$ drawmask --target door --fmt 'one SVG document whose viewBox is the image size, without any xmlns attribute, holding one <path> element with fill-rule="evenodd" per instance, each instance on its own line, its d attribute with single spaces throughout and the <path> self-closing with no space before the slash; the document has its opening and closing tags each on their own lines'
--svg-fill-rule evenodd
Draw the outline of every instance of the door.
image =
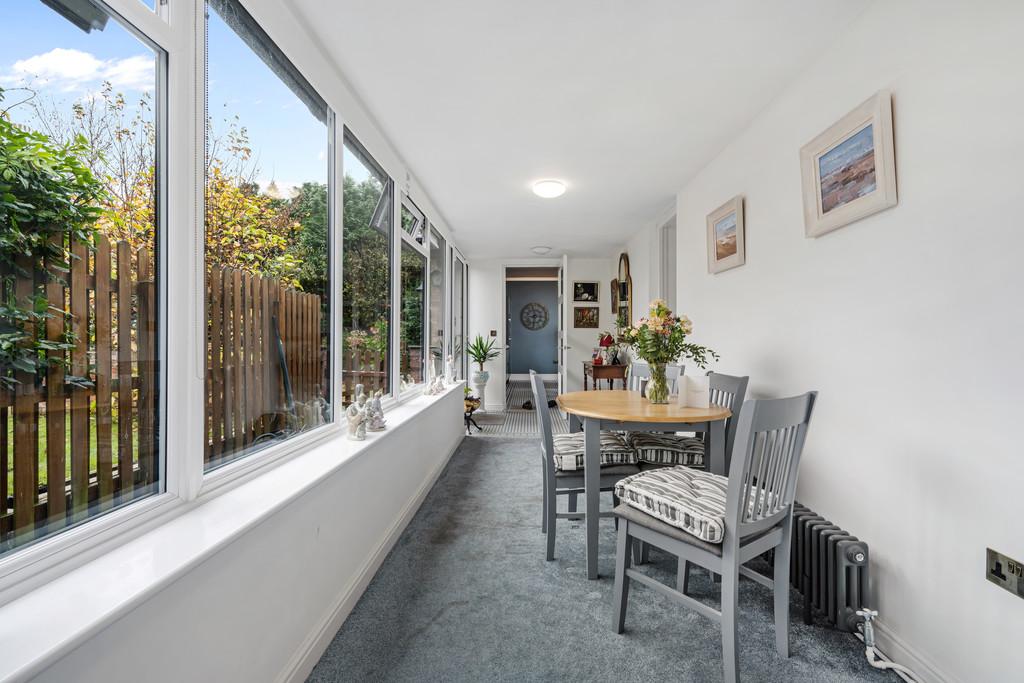
<svg viewBox="0 0 1024 683">
<path fill-rule="evenodd" d="M 568 347 L 567 342 L 566 307 L 567 255 L 563 255 L 561 266 L 558 272 L 558 313 L 557 317 L 558 331 L 558 394 L 564 393 L 568 387 L 567 376 Z"/>
</svg>

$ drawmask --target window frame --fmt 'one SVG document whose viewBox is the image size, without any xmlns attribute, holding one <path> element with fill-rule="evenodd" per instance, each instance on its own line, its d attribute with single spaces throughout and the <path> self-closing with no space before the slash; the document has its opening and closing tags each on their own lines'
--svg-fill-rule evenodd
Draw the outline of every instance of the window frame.
<svg viewBox="0 0 1024 683">
<path fill-rule="evenodd" d="M 331 284 L 331 408 L 334 421 L 204 473 L 203 442 L 205 431 L 204 389 L 206 344 L 205 275 L 205 0 L 170 0 L 155 12 L 137 0 L 91 0 L 108 10 L 124 27 L 156 50 L 160 64 L 154 108 L 161 133 L 157 143 L 158 222 L 157 266 L 161 275 L 158 288 L 160 387 L 160 439 L 161 487 L 158 492 L 12 551 L 0 559 L 0 607 L 9 602 L 121 546 L 205 502 L 279 466 L 321 444 L 342 438 L 345 430 L 341 413 L 340 351 L 342 335 L 343 229 L 343 146 L 349 138 L 391 183 L 390 310 L 391 356 L 390 396 L 383 403 L 390 408 L 421 395 L 423 384 L 397 397 L 397 313 L 400 303 L 400 215 L 402 196 L 394 179 L 406 173 L 403 162 L 370 122 L 365 135 L 380 149 L 380 155 L 371 155 L 338 107 L 349 106 L 344 83 L 319 79 L 315 86 L 332 111 L 329 132 L 329 280 Z M 456 257 L 463 266 L 462 329 L 468 329 L 468 263 L 456 246 L 452 232 L 442 224 L 434 224 L 424 212 L 425 231 L 434 228 L 446 240 L 444 342 L 451 352 L 453 340 L 452 275 Z M 253 17 L 262 25 L 279 10 L 254 8 Z M 288 39 L 277 47 L 286 55 L 303 49 Z M 310 63 L 309 56 L 291 60 L 298 71 L 305 72 Z M 425 249 L 428 278 L 430 265 L 429 243 L 424 246 L 411 239 L 416 250 Z M 429 303 L 424 301 L 424 326 L 431 325 Z M 367 121 L 356 104 L 355 122 Z M 169 330 L 175 330 L 174 344 L 169 343 Z"/>
<path fill-rule="evenodd" d="M 441 341 L 439 346 L 441 355 L 441 367 L 440 371 L 442 375 L 446 374 L 448 349 L 450 332 L 449 317 L 449 292 L 450 284 L 448 280 L 449 258 L 449 242 L 435 223 L 430 222 L 427 229 L 427 237 L 426 244 L 428 252 L 427 273 L 427 311 L 425 317 L 425 325 L 429 325 L 426 339 L 428 346 L 432 350 L 432 334 L 436 324 L 431 308 L 432 294 L 430 290 L 432 287 L 430 279 L 434 264 L 432 242 L 435 235 L 439 241 L 439 251 L 441 255 L 441 266 L 440 270 L 442 287 L 440 312 L 441 322 Z"/>
</svg>

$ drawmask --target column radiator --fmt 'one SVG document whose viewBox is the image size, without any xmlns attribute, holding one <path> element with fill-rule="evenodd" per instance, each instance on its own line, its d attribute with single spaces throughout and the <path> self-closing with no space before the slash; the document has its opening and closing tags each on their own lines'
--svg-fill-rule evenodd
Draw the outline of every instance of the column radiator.
<svg viewBox="0 0 1024 683">
<path fill-rule="evenodd" d="M 856 632 L 860 619 L 855 611 L 869 606 L 869 593 L 868 545 L 797 501 L 794 505 L 790 576 L 791 585 L 802 593 L 804 623 L 811 624 L 813 609 L 826 617 L 841 631 Z"/>
</svg>

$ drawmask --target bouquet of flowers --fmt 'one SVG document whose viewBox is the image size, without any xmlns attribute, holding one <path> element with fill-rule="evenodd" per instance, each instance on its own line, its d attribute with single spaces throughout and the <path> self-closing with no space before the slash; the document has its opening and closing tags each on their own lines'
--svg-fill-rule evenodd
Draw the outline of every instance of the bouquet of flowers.
<svg viewBox="0 0 1024 683">
<path fill-rule="evenodd" d="M 685 316 L 675 316 L 662 299 L 655 299 L 650 304 L 648 316 L 639 320 L 637 325 L 626 328 L 623 332 L 623 338 L 632 348 L 636 356 L 650 364 L 651 378 L 647 388 L 647 397 L 653 403 L 668 403 L 668 390 L 664 366 L 683 358 L 690 358 L 701 368 L 705 368 L 709 359 L 719 360 L 718 354 L 709 348 L 685 341 L 693 329 L 692 322 Z"/>
</svg>

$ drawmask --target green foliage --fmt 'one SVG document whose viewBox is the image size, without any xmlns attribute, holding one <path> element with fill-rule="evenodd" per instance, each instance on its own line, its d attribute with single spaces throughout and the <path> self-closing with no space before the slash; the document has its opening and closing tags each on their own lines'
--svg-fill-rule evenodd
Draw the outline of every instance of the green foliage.
<svg viewBox="0 0 1024 683">
<path fill-rule="evenodd" d="M 57 144 L 41 133 L 25 130 L 0 116 L 0 286 L 0 368 L 0 383 L 9 387 L 17 383 L 10 370 L 35 374 L 47 364 L 46 351 L 70 348 L 74 340 L 67 336 L 60 342 L 47 341 L 42 333 L 45 321 L 55 315 L 64 315 L 63 309 L 49 306 L 39 286 L 34 286 L 32 295 L 18 300 L 14 292 L 15 281 L 35 277 L 38 270 L 44 278 L 54 278 L 65 272 L 71 257 L 67 241 L 91 243 L 102 212 L 100 206 L 107 198 L 103 184 L 82 160 L 88 153 L 86 141 L 80 136 L 67 143 Z"/>
<path fill-rule="evenodd" d="M 328 228 L 328 189 L 325 183 L 306 182 L 299 188 L 298 193 L 291 201 L 290 209 L 293 219 L 301 225 L 297 240 L 298 259 L 301 264 L 298 271 L 298 279 L 303 289 L 308 292 L 322 293 L 328 291 L 329 255 Z"/>
<path fill-rule="evenodd" d="M 495 348 L 495 339 L 486 339 L 479 333 L 467 347 L 467 353 L 473 362 L 477 363 L 481 371 L 483 371 L 483 364 L 500 356 L 500 352 Z"/>
<path fill-rule="evenodd" d="M 385 188 L 373 177 L 358 182 L 347 174 L 343 181 L 343 238 L 344 242 L 343 259 L 343 328 L 348 329 L 364 329 L 389 317 L 391 289 L 390 272 L 390 236 L 370 225 L 379 197 Z"/>
</svg>

